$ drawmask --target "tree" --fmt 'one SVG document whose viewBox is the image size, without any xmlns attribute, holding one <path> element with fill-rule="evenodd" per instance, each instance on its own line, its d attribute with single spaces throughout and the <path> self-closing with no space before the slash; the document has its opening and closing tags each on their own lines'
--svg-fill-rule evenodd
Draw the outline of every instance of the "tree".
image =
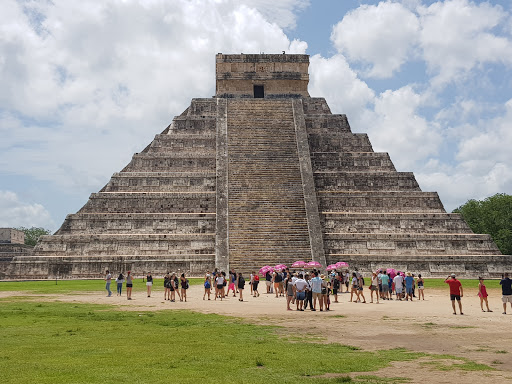
<svg viewBox="0 0 512 384">
<path fill-rule="evenodd" d="M 20 228 L 15 228 L 17 229 L 24 232 L 25 234 L 25 245 L 28 245 L 35 246 L 40 236 L 44 235 L 48 235 L 51 234 L 51 230 L 45 229 L 41 227 L 30 227 L 32 228 L 18 227 Z"/>
<path fill-rule="evenodd" d="M 453 211 L 453 213 L 460 213 L 464 219 L 475 233 L 489 234 L 503 254 L 512 255 L 512 196 L 503 193 L 489 197 L 481 201 L 475 200 L 470 200 Z"/>
</svg>

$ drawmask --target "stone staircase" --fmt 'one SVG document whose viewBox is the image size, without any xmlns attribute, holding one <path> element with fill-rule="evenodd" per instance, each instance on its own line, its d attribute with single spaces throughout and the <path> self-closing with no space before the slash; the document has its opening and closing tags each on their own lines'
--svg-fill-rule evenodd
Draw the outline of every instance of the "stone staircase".
<svg viewBox="0 0 512 384">
<path fill-rule="evenodd" d="M 272 265 L 280 263 L 289 264 L 298 259 L 311 260 L 311 251 L 298 154 L 292 105 L 291 100 L 228 100 L 228 143 L 229 165 L 228 177 L 229 255 L 230 267 L 240 270 L 250 271 L 260 269 L 263 261 Z"/>
<path fill-rule="evenodd" d="M 106 269 L 133 270 L 140 274 L 148 269 L 161 274 L 170 269 L 186 271 L 212 268 L 215 260 L 215 194 L 216 142 L 215 129 L 216 105 L 213 99 L 194 99 L 188 109 L 179 116 L 141 152 L 134 154 L 129 164 L 120 172 L 114 173 L 109 182 L 97 193 L 93 193 L 86 204 L 77 213 L 68 215 L 56 235 L 43 237 L 34 250 L 38 258 L 49 260 L 49 275 L 53 271 L 86 277 L 99 273 L 77 267 L 83 264 L 95 265 L 99 271 Z M 72 271 L 52 266 L 59 262 L 60 258 L 77 258 Z"/>
<path fill-rule="evenodd" d="M 434 273 L 440 262 L 446 264 L 448 260 L 469 260 L 473 263 L 478 263 L 478 258 L 495 256 L 501 254 L 488 235 L 474 234 L 458 214 L 447 214 L 436 192 L 422 192 L 412 172 L 397 172 L 388 154 L 374 152 L 367 135 L 352 134 L 348 121 L 344 115 L 332 115 L 321 99 L 312 100 L 311 114 L 306 117 L 312 163 L 323 231 L 327 264 L 342 260 L 365 269 L 373 269 L 386 266 L 393 266 L 417 271 L 420 265 L 426 269 L 422 273 Z M 448 267 L 460 272 L 462 264 L 456 261 Z"/>
</svg>

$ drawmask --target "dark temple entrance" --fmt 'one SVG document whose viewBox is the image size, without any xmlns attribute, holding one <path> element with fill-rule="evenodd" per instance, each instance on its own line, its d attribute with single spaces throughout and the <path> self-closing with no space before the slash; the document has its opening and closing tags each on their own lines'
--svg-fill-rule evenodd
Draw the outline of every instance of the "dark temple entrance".
<svg viewBox="0 0 512 384">
<path fill-rule="evenodd" d="M 254 98 L 264 98 L 264 86 L 262 85 L 254 85 Z"/>
</svg>

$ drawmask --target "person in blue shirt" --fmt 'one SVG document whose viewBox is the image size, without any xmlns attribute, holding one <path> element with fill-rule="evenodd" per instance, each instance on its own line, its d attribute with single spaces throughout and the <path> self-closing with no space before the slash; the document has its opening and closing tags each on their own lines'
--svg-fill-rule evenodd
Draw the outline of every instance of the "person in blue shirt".
<svg viewBox="0 0 512 384">
<path fill-rule="evenodd" d="M 411 273 L 409 272 L 408 271 L 405 278 L 406 292 L 406 301 L 410 300 L 413 301 L 413 288 L 415 284 L 414 278 L 413 278 Z"/>
<path fill-rule="evenodd" d="M 311 310 L 315 311 L 316 309 L 316 305 L 317 299 L 320 307 L 320 311 L 323 311 L 322 290 L 322 280 L 319 276 L 319 272 L 315 271 L 314 274 L 315 277 L 311 279 L 312 301 L 313 299 L 313 309 Z"/>
<path fill-rule="evenodd" d="M 508 272 L 503 275 L 503 279 L 499 282 L 502 288 L 502 297 L 504 314 L 506 315 L 506 306 L 507 302 L 510 303 L 512 309 L 512 281 L 509 277 L 509 276 Z"/>
</svg>

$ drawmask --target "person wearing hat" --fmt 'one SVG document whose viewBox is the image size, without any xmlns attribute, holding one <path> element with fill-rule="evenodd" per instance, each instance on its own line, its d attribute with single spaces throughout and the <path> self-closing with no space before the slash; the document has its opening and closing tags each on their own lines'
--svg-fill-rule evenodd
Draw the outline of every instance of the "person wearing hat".
<svg viewBox="0 0 512 384">
<path fill-rule="evenodd" d="M 462 309 L 461 298 L 463 295 L 463 290 L 462 285 L 460 281 L 456 279 L 456 275 L 453 273 L 445 279 L 445 283 L 449 284 L 450 288 L 450 298 L 452 303 L 453 313 L 456 316 L 456 310 L 455 301 L 457 300 L 461 316 L 463 314 Z"/>
</svg>

